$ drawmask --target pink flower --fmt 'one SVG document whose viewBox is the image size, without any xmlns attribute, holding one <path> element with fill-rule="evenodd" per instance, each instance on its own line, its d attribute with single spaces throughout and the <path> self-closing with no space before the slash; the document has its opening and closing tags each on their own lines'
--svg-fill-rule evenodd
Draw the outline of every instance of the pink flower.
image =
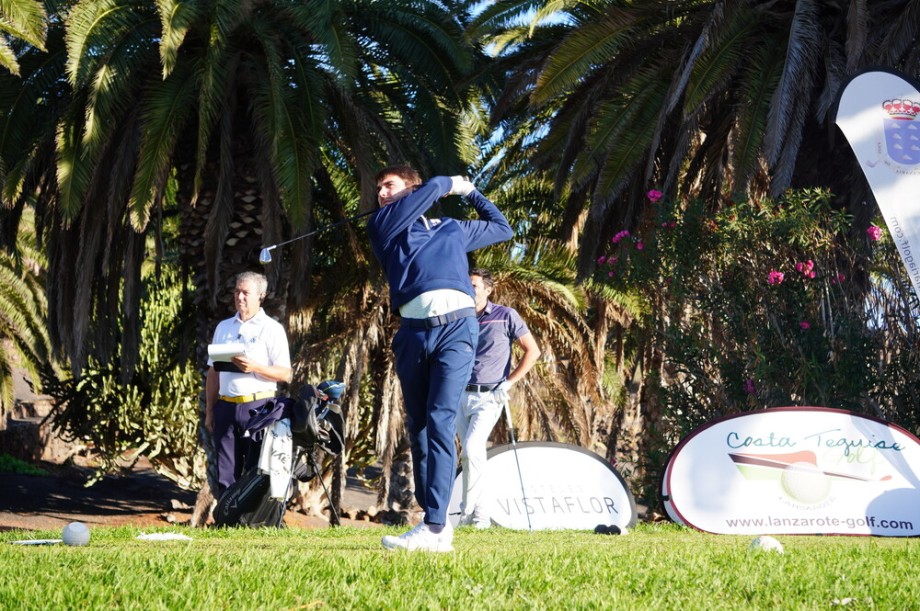
<svg viewBox="0 0 920 611">
<path fill-rule="evenodd" d="M 806 320 L 804 320 L 799 323 L 800 328 L 803 330 L 807 330 L 811 327 L 810 323 Z"/>
<path fill-rule="evenodd" d="M 644 244 L 642 241 L 638 241 L 636 244 L 636 249 L 641 251 L 642 250 L 644 249 Z"/>
<path fill-rule="evenodd" d="M 611 241 L 616 244 L 620 242 L 624 238 L 629 236 L 630 232 L 627 230 L 623 230 L 612 236 Z"/>
<path fill-rule="evenodd" d="M 783 282 L 784 278 L 784 273 L 776 270 L 771 270 L 768 275 L 767 280 L 768 284 L 773 285 L 777 285 Z"/>
<path fill-rule="evenodd" d="M 608 272 L 608 277 L 613 277 L 615 275 L 615 271 L 612 270 Z"/>
<path fill-rule="evenodd" d="M 814 263 L 811 259 L 804 262 L 800 262 L 796 263 L 795 268 L 796 270 L 804 275 L 809 278 L 814 278 L 817 274 L 813 271 Z"/>
<path fill-rule="evenodd" d="M 606 257 L 602 255 L 603 256 L 598 257 L 597 262 L 597 264 L 604 264 L 606 261 Z"/>
<path fill-rule="evenodd" d="M 752 379 L 746 379 L 744 383 L 744 391 L 748 394 L 752 394 L 756 393 L 756 386 Z"/>
<path fill-rule="evenodd" d="M 809 271 L 806 275 L 807 277 L 812 279 L 816 277 L 816 272 L 812 270 L 813 271 Z"/>
<path fill-rule="evenodd" d="M 874 224 L 867 228 L 867 232 L 868 236 L 871 241 L 877 241 L 881 238 L 882 234 L 882 229 Z"/>
<path fill-rule="evenodd" d="M 839 282 L 843 282 L 845 279 L 846 278 L 844 274 L 842 273 L 838 273 L 837 277 L 837 281 Z"/>
<path fill-rule="evenodd" d="M 663 196 L 662 192 L 658 190 L 653 189 L 648 191 L 646 195 L 650 202 L 654 203 L 660 200 Z"/>
</svg>

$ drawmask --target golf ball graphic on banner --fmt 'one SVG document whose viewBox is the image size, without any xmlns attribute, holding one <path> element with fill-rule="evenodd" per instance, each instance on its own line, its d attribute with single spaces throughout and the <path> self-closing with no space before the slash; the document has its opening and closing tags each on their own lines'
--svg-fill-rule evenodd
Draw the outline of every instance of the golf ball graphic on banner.
<svg viewBox="0 0 920 611">
<path fill-rule="evenodd" d="M 62 539 L 65 544 L 71 546 L 83 546 L 88 544 L 90 537 L 90 532 L 87 526 L 80 522 L 72 522 L 63 528 Z"/>
<path fill-rule="evenodd" d="M 831 479 L 814 464 L 807 462 L 795 462 L 784 469 L 781 476 L 782 487 L 790 497 L 803 503 L 816 504 L 828 497 L 831 489 Z"/>
</svg>

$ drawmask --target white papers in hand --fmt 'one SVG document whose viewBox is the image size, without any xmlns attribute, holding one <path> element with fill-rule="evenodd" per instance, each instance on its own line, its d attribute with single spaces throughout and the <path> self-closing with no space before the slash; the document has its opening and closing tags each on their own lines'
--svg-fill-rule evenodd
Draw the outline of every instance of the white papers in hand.
<svg viewBox="0 0 920 611">
<path fill-rule="evenodd" d="M 208 344 L 208 354 L 210 359 L 215 362 L 230 362 L 234 356 L 243 356 L 245 352 L 244 344 L 240 343 L 222 343 L 220 344 Z"/>
</svg>

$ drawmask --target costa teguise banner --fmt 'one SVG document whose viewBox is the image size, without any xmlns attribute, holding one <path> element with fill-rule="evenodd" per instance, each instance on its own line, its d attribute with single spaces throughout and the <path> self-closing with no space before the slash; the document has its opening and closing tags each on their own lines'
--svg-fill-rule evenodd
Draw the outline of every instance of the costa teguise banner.
<svg viewBox="0 0 920 611">
<path fill-rule="evenodd" d="M 845 135 L 865 175 L 908 272 L 915 291 L 920 295 L 920 116 L 920 91 L 903 76 L 893 71 L 871 70 L 854 76 L 841 90 L 835 121 Z"/>
<path fill-rule="evenodd" d="M 525 530 L 569 529 L 592 530 L 600 524 L 625 528 L 634 526 L 637 520 L 635 500 L 620 474 L 603 458 L 588 450 L 572 445 L 550 442 L 518 442 L 516 461 L 512 445 L 495 446 L 488 451 L 483 499 L 488 505 L 493 523 L 510 529 Z M 455 525 L 459 517 L 463 478 L 459 474 L 454 483 L 448 514 Z"/>
<path fill-rule="evenodd" d="M 891 536 L 915 536 L 920 534 L 920 441 L 908 431 L 885 421 L 842 410 L 816 407 L 782 407 L 717 419 L 695 430 L 676 447 L 666 467 L 662 485 L 666 511 L 673 521 L 716 534 L 835 534 Z"/>
</svg>

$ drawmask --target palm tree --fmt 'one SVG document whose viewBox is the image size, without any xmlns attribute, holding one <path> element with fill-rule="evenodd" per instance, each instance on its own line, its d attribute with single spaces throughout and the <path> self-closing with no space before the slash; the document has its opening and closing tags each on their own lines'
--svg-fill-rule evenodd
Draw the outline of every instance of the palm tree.
<svg viewBox="0 0 920 611">
<path fill-rule="evenodd" d="M 813 0 L 791 0 L 782 2 L 669 0 L 548 3 L 527 0 L 490 5 L 478 18 L 475 31 L 505 49 L 499 64 L 510 72 L 509 84 L 496 104 L 495 120 L 511 133 L 512 146 L 530 149 L 525 155 L 555 178 L 557 193 L 568 192 L 589 209 L 589 217 L 570 215 L 568 224 L 583 224 L 581 272 L 590 270 L 602 238 L 624 228 L 635 229 L 643 211 L 643 193 L 654 186 L 668 193 L 694 193 L 718 206 L 723 197 L 753 193 L 781 194 L 786 188 L 854 171 L 829 172 L 832 163 L 851 170 L 848 149 L 833 154 L 826 138 L 839 85 L 856 70 L 872 64 L 897 67 L 913 75 L 920 69 L 920 60 L 910 40 L 918 19 L 909 3 L 824 3 Z M 852 194 L 853 201 L 864 201 L 867 191 L 863 185 Z M 548 11 L 555 11 L 553 20 L 540 24 Z M 521 23 L 521 15 L 535 14 L 533 21 Z"/>
<path fill-rule="evenodd" d="M 6 197 L 12 204 L 34 193 L 39 175 L 51 265 L 52 336 L 79 372 L 90 347 L 104 359 L 114 343 L 109 324 L 113 315 L 135 321 L 139 265 L 145 255 L 144 234 L 158 231 L 168 182 L 175 171 L 183 224 L 182 261 L 197 280 L 203 320 L 213 320 L 221 290 L 236 271 L 255 262 L 259 247 L 311 226 L 318 180 L 336 189 L 323 165 L 353 166 L 362 208 L 372 205 L 372 171 L 389 160 L 408 160 L 431 172 L 463 165 L 457 146 L 467 73 L 476 65 L 477 50 L 461 42 L 460 21 L 450 15 L 454 5 L 408 2 L 303 4 L 279 0 L 249 3 L 91 0 L 76 3 L 65 16 L 66 74 L 49 75 L 48 64 L 61 58 L 56 54 L 31 68 L 29 85 L 37 95 L 9 100 L 5 113 L 53 117 L 32 133 L 7 133 L 1 144 L 5 160 L 26 159 L 5 167 Z M 307 243 L 290 248 L 285 266 L 269 266 L 278 303 L 297 306 L 305 296 L 286 279 L 304 273 L 309 262 Z"/>
<path fill-rule="evenodd" d="M 177 210 L 182 222 L 179 240 L 180 263 L 194 282 L 199 356 L 216 320 L 230 314 L 228 287 L 235 273 L 255 265 L 260 247 L 310 229 L 315 220 L 336 219 L 373 205 L 373 172 L 386 162 L 409 161 L 426 173 L 456 173 L 471 157 L 463 121 L 471 89 L 469 75 L 482 61 L 482 52 L 462 39 L 461 20 L 468 18 L 466 3 L 394 2 L 319 3 L 266 0 L 240 3 L 224 1 L 83 0 L 69 9 L 62 29 L 56 19 L 51 42 L 64 41 L 45 57 L 29 55 L 28 91 L 6 101 L 4 117 L 25 116 L 42 129 L 20 130 L 8 119 L 0 144 L 4 168 L 4 197 L 15 211 L 33 199 L 41 214 L 50 263 L 51 336 L 78 375 L 91 353 L 105 364 L 121 345 L 122 372 L 126 379 L 136 363 L 140 267 L 146 256 L 147 235 L 153 235 L 158 260 L 163 257 L 162 217 Z M 284 318 L 307 303 L 312 255 L 311 241 L 294 243 L 266 268 L 272 287 L 266 309 Z M 347 270 L 367 259 L 355 253 L 337 265 Z M 365 284 L 374 282 L 371 269 L 354 270 Z M 169 209 L 170 193 L 178 207 Z"/>
</svg>

